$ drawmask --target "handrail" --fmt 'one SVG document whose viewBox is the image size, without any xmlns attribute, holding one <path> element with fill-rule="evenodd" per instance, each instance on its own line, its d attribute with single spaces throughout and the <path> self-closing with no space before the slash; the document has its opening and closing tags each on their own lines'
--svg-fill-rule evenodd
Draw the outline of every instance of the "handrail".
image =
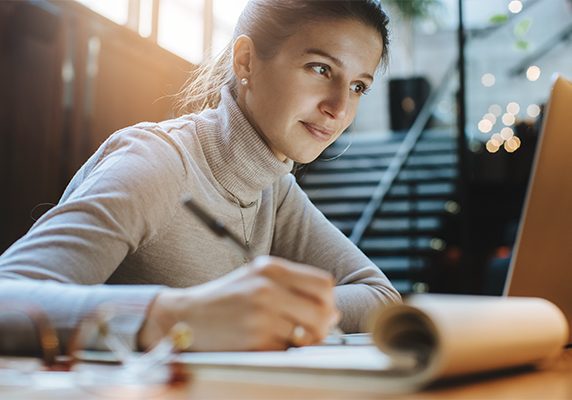
<svg viewBox="0 0 572 400">
<path fill-rule="evenodd" d="M 357 245 L 363 236 L 365 231 L 371 223 L 375 214 L 409 156 L 431 116 L 437 103 L 445 92 L 451 77 L 457 66 L 456 60 L 447 69 L 441 80 L 437 89 L 433 91 L 424 105 L 414 123 L 407 133 L 396 154 L 392 159 L 388 168 L 383 175 L 369 201 L 355 225 L 349 238 L 353 243 Z"/>
<path fill-rule="evenodd" d="M 455 60 L 447 69 L 441 80 L 437 89 L 432 93 L 419 114 L 414 123 L 408 132 L 399 149 L 391 161 L 389 166 L 381 178 L 374 192 L 355 225 L 349 237 L 352 242 L 357 245 L 361 240 L 365 231 L 371 223 L 383 200 L 389 191 L 399 173 L 402 169 L 412 150 L 417 142 L 437 103 L 445 92 L 450 76 L 458 66 L 458 60 Z M 500 24 L 484 31 L 472 32 L 472 40 L 482 39 L 490 35 L 506 24 Z M 530 0 L 527 4 L 526 10 L 540 3 L 540 0 Z M 515 15 L 510 15 L 509 20 L 517 16 Z"/>
</svg>

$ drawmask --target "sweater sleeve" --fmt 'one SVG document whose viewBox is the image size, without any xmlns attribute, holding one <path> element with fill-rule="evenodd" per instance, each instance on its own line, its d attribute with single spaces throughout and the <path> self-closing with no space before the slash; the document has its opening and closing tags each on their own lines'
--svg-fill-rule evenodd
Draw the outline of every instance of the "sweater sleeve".
<svg viewBox="0 0 572 400">
<path fill-rule="evenodd" d="M 288 175 L 281 180 L 278 192 L 278 204 L 275 233 L 272 246 L 272 254 L 298 262 L 315 266 L 326 270 L 333 274 L 337 284 L 335 290 L 337 306 L 342 313 L 341 328 L 347 333 L 364 331 L 367 327 L 368 319 L 373 310 L 383 304 L 401 301 L 400 296 L 383 273 L 340 231 L 316 208 L 296 182 L 293 175 Z"/>
<path fill-rule="evenodd" d="M 124 340 L 132 349 L 136 349 L 136 339 L 150 305 L 160 289 L 160 286 L 136 285 L 85 285 L 63 284 L 51 281 L 40 281 L 28 279 L 7 279 L 10 275 L 0 272 L 0 354 L 21 355 L 40 355 L 39 341 L 32 320 L 21 311 L 32 307 L 43 313 L 48 319 L 50 326 L 56 330 L 62 352 L 67 353 L 69 343 L 81 322 L 87 319 L 92 312 L 102 305 L 112 305 L 120 310 L 124 305 L 130 312 L 123 314 L 119 310 L 116 318 L 111 319 L 110 331 Z M 93 343 L 85 341 L 81 344 L 92 346 Z"/>
<path fill-rule="evenodd" d="M 104 283 L 118 267 L 125 257 L 147 242 L 174 214 L 174 208 L 180 200 L 181 184 L 186 172 L 183 160 L 176 143 L 166 132 L 152 126 L 145 129 L 129 128 L 111 136 L 74 177 L 59 203 L 40 218 L 26 235 L 12 245 L 0 258 L 0 272 L 17 276 L 71 283 L 86 284 Z"/>
<path fill-rule="evenodd" d="M 28 319 L 9 312 L 10 305 L 39 306 L 48 317 L 64 346 L 79 322 L 101 304 L 128 305 L 134 312 L 113 328 L 133 347 L 148 308 L 160 287 L 147 285 L 120 286 L 116 285 L 102 285 L 117 268 L 127 254 L 144 245 L 173 214 L 173 205 L 178 204 L 180 193 L 180 183 L 186 171 L 176 144 L 166 133 L 152 126 L 145 129 L 131 128 L 112 135 L 75 176 L 58 204 L 38 220 L 26 235 L 12 245 L 0 258 L 0 351 L 18 354 L 38 352 L 37 339 Z"/>
</svg>

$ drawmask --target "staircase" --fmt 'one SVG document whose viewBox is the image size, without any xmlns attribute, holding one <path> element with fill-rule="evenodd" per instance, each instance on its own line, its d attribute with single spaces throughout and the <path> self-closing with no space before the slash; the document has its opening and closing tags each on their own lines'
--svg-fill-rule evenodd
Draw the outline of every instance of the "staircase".
<svg viewBox="0 0 572 400">
<path fill-rule="evenodd" d="M 447 246 L 444 222 L 448 215 L 457 212 L 458 208 L 455 198 L 455 181 L 457 177 L 457 155 L 454 129 L 440 129 L 423 131 L 366 229 L 356 244 L 388 277 L 401 293 L 428 291 L 431 278 L 436 267 L 433 261 Z M 300 184 L 311 200 L 337 228 L 349 237 L 404 139 L 404 134 L 387 135 L 354 133 L 352 139 L 345 139 L 345 135 L 323 153 L 320 159 L 311 164 L 299 178 Z M 343 152 L 341 156 L 331 161 L 320 160 L 332 158 Z M 349 140 L 353 141 L 345 153 Z"/>
</svg>

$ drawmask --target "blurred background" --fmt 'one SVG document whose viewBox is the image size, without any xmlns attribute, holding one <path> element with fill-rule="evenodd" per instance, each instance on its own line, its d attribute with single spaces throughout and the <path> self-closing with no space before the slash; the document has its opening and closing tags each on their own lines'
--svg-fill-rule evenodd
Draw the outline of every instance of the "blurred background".
<svg viewBox="0 0 572 400">
<path fill-rule="evenodd" d="M 572 0 L 380 0 L 391 18 L 391 62 L 362 102 L 355 123 L 318 160 L 296 173 L 300 184 L 320 210 L 388 275 L 402 293 L 421 292 L 500 294 L 509 265 L 545 105 L 555 72 L 572 79 Z M 231 37 L 233 28 L 246 0 L 0 0 L 0 253 L 22 236 L 39 216 L 57 202 L 68 181 L 93 152 L 115 130 L 144 120 L 157 121 L 177 116 L 174 97 L 197 64 L 221 51 Z"/>
</svg>

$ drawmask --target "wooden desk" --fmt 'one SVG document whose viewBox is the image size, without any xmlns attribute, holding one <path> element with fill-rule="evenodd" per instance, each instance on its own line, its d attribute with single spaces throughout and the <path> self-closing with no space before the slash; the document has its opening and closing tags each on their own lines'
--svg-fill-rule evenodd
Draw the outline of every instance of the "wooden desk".
<svg viewBox="0 0 572 400">
<path fill-rule="evenodd" d="M 572 399 L 572 350 L 568 350 L 555 364 L 544 370 L 533 370 L 516 373 L 500 374 L 477 379 L 473 378 L 438 385 L 420 392 L 397 396 L 369 392 L 358 389 L 343 391 L 320 388 L 304 388 L 265 384 L 241 382 L 230 382 L 212 378 L 197 378 L 177 388 L 173 388 L 149 398 L 173 400 L 188 399 L 385 399 L 442 400 L 453 399 L 538 399 L 549 400 Z M 31 388 L 8 392 L 0 388 L 0 399 L 100 399 L 101 397 L 86 392 L 81 388 L 35 390 Z M 118 393 L 116 398 L 127 399 L 126 393 Z M 146 398 L 141 396 L 136 398 Z"/>
</svg>

